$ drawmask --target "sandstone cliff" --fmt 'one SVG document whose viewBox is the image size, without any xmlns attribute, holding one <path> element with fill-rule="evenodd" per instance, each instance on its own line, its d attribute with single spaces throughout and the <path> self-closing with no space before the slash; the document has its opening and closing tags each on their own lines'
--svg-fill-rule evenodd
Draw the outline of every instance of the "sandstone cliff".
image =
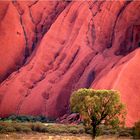
<svg viewBox="0 0 140 140">
<path fill-rule="evenodd" d="M 73 90 L 83 87 L 89 88 L 90 87 L 97 89 L 115 89 L 120 90 L 122 101 L 127 105 L 127 125 L 131 126 L 136 121 L 140 118 L 140 88 L 139 84 L 140 80 L 140 68 L 139 64 L 140 56 L 140 2 L 136 1 L 69 1 L 44 1 L 38 0 L 36 1 L 6 1 L 0 2 L 0 79 L 1 83 L 0 88 L 0 116 L 7 116 L 13 113 L 20 114 L 40 115 L 38 114 L 54 117 L 58 117 L 69 111 L 69 98 Z"/>
</svg>

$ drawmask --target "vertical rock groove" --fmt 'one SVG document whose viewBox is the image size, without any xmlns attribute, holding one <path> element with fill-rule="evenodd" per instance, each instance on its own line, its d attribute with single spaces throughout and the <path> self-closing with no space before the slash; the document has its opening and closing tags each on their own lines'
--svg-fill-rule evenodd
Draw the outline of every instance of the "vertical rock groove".
<svg viewBox="0 0 140 140">
<path fill-rule="evenodd" d="M 15 0 L 16 1 L 12 1 L 13 4 L 17 10 L 17 11 L 19 15 L 19 20 L 22 27 L 25 41 L 25 49 L 24 54 L 23 65 L 25 63 L 27 58 L 29 55 L 29 51 L 28 40 L 27 35 L 24 24 L 22 17 L 24 13 L 24 11 L 21 7 L 19 3 Z"/>
<path fill-rule="evenodd" d="M 114 23 L 112 30 L 112 33 L 110 39 L 110 45 L 106 48 L 111 48 L 112 47 L 113 41 L 115 37 L 115 30 L 117 23 L 118 20 L 120 16 L 128 5 L 132 2 L 130 1 L 126 1 L 123 6 L 122 6 L 118 12 L 115 20 Z"/>
</svg>

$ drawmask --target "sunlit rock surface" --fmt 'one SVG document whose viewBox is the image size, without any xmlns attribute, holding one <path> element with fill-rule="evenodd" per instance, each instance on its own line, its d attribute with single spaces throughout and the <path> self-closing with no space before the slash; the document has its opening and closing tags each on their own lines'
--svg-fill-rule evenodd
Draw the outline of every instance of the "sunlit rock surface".
<svg viewBox="0 0 140 140">
<path fill-rule="evenodd" d="M 81 88 L 110 89 L 115 89 L 120 91 L 122 101 L 126 104 L 127 112 L 126 124 L 129 126 L 133 125 L 135 121 L 139 120 L 140 116 L 140 72 L 139 74 L 140 68 L 139 62 L 140 58 L 140 1 L 74 1 L 70 2 L 60 1 L 44 1 L 38 0 L 36 1 L 1 1 L 0 4 L 0 79 L 1 83 L 0 88 L 0 116 L 3 117 L 12 114 L 44 115 L 57 118 L 69 112 L 69 99 L 72 91 Z"/>
</svg>

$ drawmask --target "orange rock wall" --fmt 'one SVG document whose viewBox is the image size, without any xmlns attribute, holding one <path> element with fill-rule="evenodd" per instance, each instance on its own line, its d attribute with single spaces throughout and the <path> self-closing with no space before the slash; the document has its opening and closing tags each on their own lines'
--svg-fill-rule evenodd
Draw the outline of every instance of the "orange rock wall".
<svg viewBox="0 0 140 140">
<path fill-rule="evenodd" d="M 120 90 L 122 100 L 126 105 L 128 111 L 126 122 L 128 126 L 133 125 L 135 121 L 139 120 L 140 116 L 140 90 L 139 83 L 140 76 L 139 72 L 140 68 L 139 64 L 140 54 L 140 2 L 136 1 L 80 1 L 65 2 L 63 1 L 40 1 L 31 2 L 17 1 L 12 2 L 8 1 L 0 2 L 0 79 L 1 83 L 0 88 L 0 115 L 1 117 L 13 114 L 44 115 L 52 117 L 58 117 L 68 112 L 69 112 L 69 97 L 74 90 L 84 87 L 88 88 L 91 87 L 97 89 L 113 89 Z"/>
</svg>

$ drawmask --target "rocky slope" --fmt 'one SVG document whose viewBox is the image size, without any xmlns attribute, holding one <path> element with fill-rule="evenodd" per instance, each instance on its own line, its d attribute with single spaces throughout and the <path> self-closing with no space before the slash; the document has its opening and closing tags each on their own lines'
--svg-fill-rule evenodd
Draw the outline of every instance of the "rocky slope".
<svg viewBox="0 0 140 140">
<path fill-rule="evenodd" d="M 140 68 L 139 64 L 140 56 L 140 2 L 136 1 L 63 1 L 44 1 L 39 0 L 35 1 L 4 1 L 0 2 L 0 79 L 1 83 L 0 88 L 0 117 L 7 116 L 13 113 L 20 114 L 40 115 L 38 114 L 54 117 L 58 117 L 63 115 L 69 111 L 69 98 L 72 91 L 82 87 L 100 89 L 115 89 L 120 90 L 122 101 L 126 104 L 128 112 L 126 122 L 130 126 L 140 118 L 140 88 L 139 84 L 140 80 Z"/>
</svg>

